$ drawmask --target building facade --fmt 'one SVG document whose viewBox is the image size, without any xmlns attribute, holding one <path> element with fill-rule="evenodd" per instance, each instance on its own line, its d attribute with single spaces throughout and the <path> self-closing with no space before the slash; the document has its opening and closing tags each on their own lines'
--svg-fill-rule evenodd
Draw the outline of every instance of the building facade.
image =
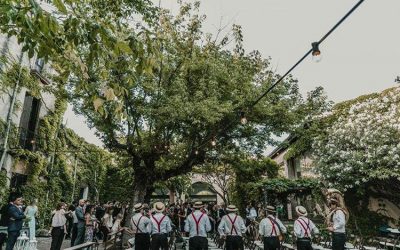
<svg viewBox="0 0 400 250">
<path fill-rule="evenodd" d="M 22 162 L 15 162 L 15 160 L 9 153 L 9 149 L 23 149 L 31 151 L 36 151 L 36 146 L 39 121 L 50 112 L 54 110 L 55 101 L 56 99 L 53 95 L 46 92 L 40 93 L 40 97 L 33 95 L 30 89 L 21 86 L 18 79 L 16 82 L 11 84 L 12 88 L 4 89 L 0 94 L 0 121 L 2 130 L 0 135 L 1 169 L 6 172 L 9 182 L 10 187 L 14 188 L 25 183 L 27 179 L 27 172 L 28 166 Z M 44 72 L 49 71 L 49 69 L 44 63 L 44 61 L 38 58 L 29 59 L 27 55 L 22 52 L 22 46 L 18 44 L 15 37 L 8 37 L 4 35 L 0 35 L 0 45 L 1 57 L 5 59 L 9 64 L 0 64 L 2 75 L 13 65 L 29 71 L 30 74 L 42 85 L 47 85 L 51 82 L 44 76 Z"/>
</svg>

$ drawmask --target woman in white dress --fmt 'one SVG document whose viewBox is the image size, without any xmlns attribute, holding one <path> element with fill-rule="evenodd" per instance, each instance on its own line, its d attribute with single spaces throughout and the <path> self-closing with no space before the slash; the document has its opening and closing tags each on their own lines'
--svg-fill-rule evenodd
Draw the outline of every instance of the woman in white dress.
<svg viewBox="0 0 400 250">
<path fill-rule="evenodd" d="M 25 211 L 25 215 L 30 219 L 28 223 L 29 231 L 29 238 L 31 242 L 34 238 L 35 240 L 36 222 L 36 218 L 38 211 L 37 203 L 36 199 L 32 201 L 29 206 L 26 207 Z"/>
</svg>

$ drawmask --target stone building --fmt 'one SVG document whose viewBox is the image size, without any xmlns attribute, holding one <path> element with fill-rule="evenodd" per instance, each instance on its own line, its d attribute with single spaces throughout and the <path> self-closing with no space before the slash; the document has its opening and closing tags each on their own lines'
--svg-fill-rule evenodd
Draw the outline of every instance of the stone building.
<svg viewBox="0 0 400 250">
<path fill-rule="evenodd" d="M 280 171 L 280 175 L 285 177 L 289 179 L 297 179 L 303 177 L 315 177 L 315 175 L 312 171 L 312 161 L 310 153 L 307 152 L 301 155 L 292 157 L 287 157 L 288 150 L 290 145 L 295 142 L 296 138 L 295 136 L 290 136 L 285 140 L 268 155 L 274 161 L 281 167 Z"/>
<path fill-rule="evenodd" d="M 16 162 L 10 154 L 8 154 L 8 149 L 13 148 L 19 148 L 34 151 L 36 150 L 35 144 L 37 139 L 37 135 L 39 120 L 45 116 L 49 111 L 54 110 L 55 98 L 52 94 L 42 92 L 39 98 L 32 95 L 30 90 L 23 87 L 19 92 L 16 89 L 20 83 L 16 82 L 13 88 L 0 93 L 0 113 L 1 133 L 0 135 L 1 169 L 6 172 L 10 183 L 10 187 L 13 188 L 22 185 L 26 182 L 27 178 L 26 172 L 29 167 L 21 162 Z M 18 44 L 15 37 L 10 37 L 0 34 L 0 56 L 8 58 L 8 61 L 18 64 L 22 67 L 29 69 L 30 74 L 36 78 L 39 84 L 46 85 L 51 83 L 44 75 L 45 72 L 50 70 L 42 59 L 37 58 L 29 59 L 27 55 L 22 52 L 22 46 Z M 13 129 L 7 133 L 7 122 L 10 118 Z M 8 65 L 0 65 L 2 73 L 7 70 Z M 8 133 L 7 144 L 5 139 Z M 14 141 L 12 137 L 16 137 Z"/>
</svg>

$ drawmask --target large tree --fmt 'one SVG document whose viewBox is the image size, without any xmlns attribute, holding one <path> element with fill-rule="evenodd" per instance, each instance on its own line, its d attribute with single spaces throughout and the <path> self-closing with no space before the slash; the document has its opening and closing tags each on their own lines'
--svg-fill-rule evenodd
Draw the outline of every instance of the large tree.
<svg viewBox="0 0 400 250">
<path fill-rule="evenodd" d="M 89 125 L 97 129 L 98 135 L 109 150 L 116 152 L 133 168 L 132 176 L 125 176 L 133 179 L 133 202 L 148 199 L 154 188 L 153 184 L 190 171 L 194 165 L 202 163 L 213 154 L 211 140 L 218 146 L 228 146 L 245 150 L 256 155 L 261 154 L 267 144 L 273 142 L 274 136 L 291 131 L 309 115 L 310 99 L 302 100 L 295 80 L 289 77 L 253 108 L 252 102 L 266 90 L 279 76 L 272 72 L 268 60 L 263 59 L 257 51 L 246 54 L 241 43 L 243 39 L 240 27 L 236 26 L 220 39 L 201 32 L 201 24 L 204 18 L 196 12 L 199 4 L 183 4 L 176 17 L 164 10 L 156 10 L 146 1 L 115 1 L 108 5 L 109 1 L 93 1 L 53 0 L 53 11 L 47 11 L 34 1 L 15 1 L 2 1 L 0 18 L 2 31 L 17 36 L 31 58 L 35 54 L 48 60 L 59 75 L 58 80 L 68 82 L 68 90 L 76 112 L 85 115 Z M 249 122 L 241 126 L 239 119 L 245 113 Z"/>
</svg>

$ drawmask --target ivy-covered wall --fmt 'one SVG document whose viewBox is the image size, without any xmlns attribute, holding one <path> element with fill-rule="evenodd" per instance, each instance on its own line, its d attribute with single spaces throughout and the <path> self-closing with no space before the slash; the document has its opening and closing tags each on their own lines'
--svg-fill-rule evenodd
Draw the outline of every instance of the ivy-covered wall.
<svg viewBox="0 0 400 250">
<path fill-rule="evenodd" d="M 112 154 L 94 145 L 88 143 L 72 130 L 62 126 L 62 119 L 67 106 L 67 97 L 64 84 L 54 77 L 52 86 L 44 86 L 34 77 L 29 74 L 29 70 L 24 68 L 20 72 L 19 65 L 12 64 L 8 66 L 8 70 L 0 74 L 0 92 L 8 94 L 15 85 L 15 81 L 19 81 L 18 93 L 27 89 L 34 96 L 41 99 L 42 94 L 46 92 L 55 97 L 54 109 L 48 111 L 46 115 L 40 119 L 38 127 L 38 134 L 35 140 L 35 151 L 25 150 L 18 145 L 18 130 L 16 124 L 12 124 L 9 142 L 8 154 L 12 157 L 14 166 L 11 170 L 17 165 L 26 165 L 27 183 L 16 190 L 22 193 L 27 203 L 34 200 L 38 200 L 39 214 L 39 221 L 42 227 L 48 225 L 50 218 L 50 213 L 58 202 L 63 201 L 68 203 L 80 198 L 80 188 L 84 185 L 89 187 L 89 197 L 92 202 L 102 199 L 99 194 L 105 195 L 104 190 L 107 171 L 114 163 Z M 9 191 L 7 185 L 7 171 L 0 171 L 0 199 L 4 205 Z M 6 126 L 5 121 L 0 119 L 0 136 L 4 139 Z M 17 112 L 18 106 L 12 111 Z"/>
</svg>

